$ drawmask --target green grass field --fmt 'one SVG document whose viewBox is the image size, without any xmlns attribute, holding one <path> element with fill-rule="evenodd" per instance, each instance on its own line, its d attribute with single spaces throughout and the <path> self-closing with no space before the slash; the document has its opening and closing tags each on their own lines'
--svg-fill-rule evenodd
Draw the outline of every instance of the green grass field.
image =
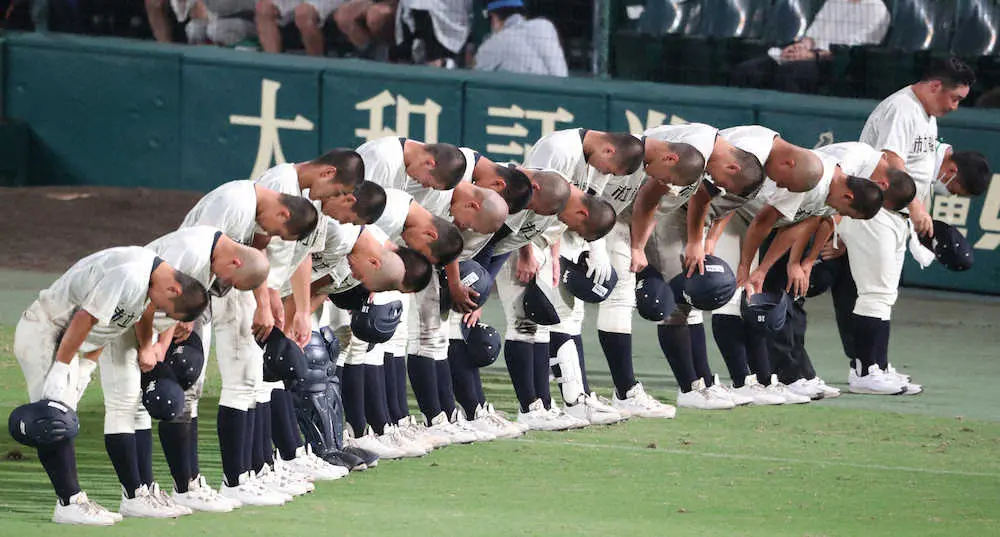
<svg viewBox="0 0 1000 537">
<path fill-rule="evenodd" d="M 244 509 L 224 516 L 200 514 L 171 521 L 128 520 L 113 528 L 64 528 L 48 523 L 54 500 L 46 477 L 30 449 L 17 461 L 8 454 L 21 448 L 4 433 L 0 439 L 0 527 L 1 536 L 34 537 L 57 531 L 77 535 L 149 533 L 155 537 L 209 535 L 346 535 L 601 535 L 755 536 L 1000 535 L 1000 391 L 993 388 L 1000 372 L 996 302 L 910 292 L 901 299 L 893 326 L 892 353 L 895 365 L 914 375 L 928 390 L 920 396 L 887 398 L 852 396 L 795 407 L 746 408 L 714 413 L 681 410 L 675 420 L 633 420 L 624 424 L 563 433 L 531 433 L 522 439 L 444 448 L 418 460 L 386 461 L 373 470 L 330 483 L 320 483 L 316 492 L 281 508 Z M 118 485 L 103 448 L 100 385 L 95 380 L 81 405 L 82 431 L 77 443 L 81 481 L 88 493 L 109 508 L 118 509 Z M 11 352 L 13 325 L 26 297 L 24 279 L 5 278 L 0 331 L 0 415 L 26 399 L 21 374 Z M 809 347 L 821 376 L 841 386 L 847 374 L 826 298 L 812 303 Z M 675 390 L 649 323 L 636 324 L 636 368 L 650 392 L 672 401 Z M 217 374 L 212 362 L 208 397 L 201 405 L 202 470 L 215 485 L 221 477 L 214 421 Z M 513 394 L 501 365 L 486 375 L 488 397 L 505 412 L 515 410 Z M 593 385 L 607 393 L 606 369 L 592 323 L 585 332 Z M 170 482 L 162 456 L 157 452 L 156 469 L 160 482 Z M 710 342 L 713 367 L 725 378 L 724 365 Z M 500 320 L 495 302 L 485 320 Z"/>
</svg>

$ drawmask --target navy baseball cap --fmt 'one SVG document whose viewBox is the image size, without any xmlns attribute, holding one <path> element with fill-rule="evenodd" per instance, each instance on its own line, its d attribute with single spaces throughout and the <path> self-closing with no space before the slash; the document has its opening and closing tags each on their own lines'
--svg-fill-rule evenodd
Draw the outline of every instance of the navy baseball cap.
<svg viewBox="0 0 1000 537">
<path fill-rule="evenodd" d="M 361 309 L 352 312 L 351 329 L 353 334 L 361 340 L 374 344 L 379 343 L 384 343 L 391 339 L 397 327 L 401 323 L 402 300 L 394 298 L 394 293 L 388 292 L 386 293 L 376 293 L 371 300 L 364 304 Z"/>
<path fill-rule="evenodd" d="M 736 292 L 737 288 L 735 276 L 728 264 L 718 257 L 706 254 L 704 262 L 704 274 L 695 273 L 689 278 L 684 279 L 685 273 L 680 274 L 671 281 L 672 288 L 683 282 L 683 292 L 684 301 L 690 304 L 695 308 L 704 311 L 712 311 L 726 304 Z"/>
<path fill-rule="evenodd" d="M 12 438 L 21 444 L 31 447 L 36 447 L 55 444 L 77 437 L 79 430 L 79 420 L 75 411 L 61 402 L 43 399 L 35 402 L 16 407 L 8 417 L 8 431 Z"/>
<path fill-rule="evenodd" d="M 164 362 L 172 369 L 175 377 L 182 389 L 187 390 L 196 383 L 201 374 L 205 364 L 205 357 L 202 340 L 197 333 L 192 332 L 185 341 L 171 344 L 167 351 Z"/>
<path fill-rule="evenodd" d="M 580 256 L 580 262 L 574 262 L 565 257 L 560 256 L 561 278 L 562 283 L 571 294 L 582 301 L 590 303 L 599 303 L 605 301 L 617 283 L 619 277 L 613 268 L 610 278 L 602 283 L 598 283 L 591 277 L 586 276 L 589 268 L 587 261 L 587 252 Z"/>
<path fill-rule="evenodd" d="M 142 403 L 152 418 L 163 421 L 172 421 L 181 416 L 184 410 L 185 394 L 170 368 L 161 362 L 156 365 L 152 371 L 143 375 Z"/>
<path fill-rule="evenodd" d="M 637 281 L 635 291 L 636 308 L 641 317 L 650 321 L 658 322 L 667 317 L 676 308 L 674 294 L 663 278 L 661 273 L 650 265 L 636 275 Z"/>
<path fill-rule="evenodd" d="M 467 346 L 466 356 L 471 365 L 478 368 L 488 366 L 495 362 L 500 353 L 502 342 L 501 336 L 497 330 L 486 323 L 477 322 L 474 326 L 470 327 L 463 322 L 461 326 L 462 338 Z"/>
<path fill-rule="evenodd" d="M 744 294 L 741 304 L 741 314 L 745 324 L 755 329 L 777 334 L 784 328 L 786 319 L 788 305 L 786 292 L 782 291 L 770 291 L 755 294 L 748 296 Z"/>
<path fill-rule="evenodd" d="M 476 304 L 476 309 L 481 308 L 487 301 L 492 289 L 493 279 L 489 273 L 481 264 L 474 260 L 467 260 L 459 263 L 459 270 L 462 284 L 476 292 L 478 296 L 473 299 Z M 446 274 L 443 269 L 440 273 L 440 309 L 442 313 L 449 310 L 452 304 Z"/>
<path fill-rule="evenodd" d="M 523 307 L 526 317 L 531 321 L 539 325 L 547 326 L 554 325 L 560 322 L 560 318 L 553 304 L 551 299 L 538 284 L 536 280 L 532 280 L 527 286 L 523 298 Z"/>
<path fill-rule="evenodd" d="M 939 220 L 933 220 L 934 230 L 933 237 L 921 237 L 920 240 L 923 245 L 934 252 L 937 260 L 947 269 L 953 271 L 965 271 L 970 269 L 974 262 L 974 253 L 971 245 L 958 229 Z"/>
</svg>

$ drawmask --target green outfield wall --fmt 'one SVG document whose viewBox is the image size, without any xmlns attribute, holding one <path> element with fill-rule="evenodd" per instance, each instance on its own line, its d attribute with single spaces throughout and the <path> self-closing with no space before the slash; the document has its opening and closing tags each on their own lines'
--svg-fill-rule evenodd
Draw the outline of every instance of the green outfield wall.
<svg viewBox="0 0 1000 537">
<path fill-rule="evenodd" d="M 19 182 L 32 185 L 79 184 L 207 190 L 226 180 L 250 177 L 277 162 L 309 159 L 328 147 L 358 145 L 369 139 L 390 135 L 461 144 L 476 148 L 495 160 L 520 161 L 531 142 L 550 131 L 575 126 L 637 132 L 659 124 L 698 121 L 722 127 L 758 123 L 774 128 L 790 141 L 808 147 L 856 139 L 874 102 L 723 88 L 673 86 L 636 82 L 615 82 L 440 70 L 364 62 L 242 52 L 210 47 L 170 46 L 147 42 L 57 35 L 7 34 L 0 42 L 0 101 L 5 119 L 28 124 L 27 173 Z M 996 294 L 1000 292 L 1000 181 L 996 181 L 986 197 L 973 201 L 937 198 L 931 211 L 935 217 L 962 228 L 975 247 L 976 267 L 967 274 L 949 273 L 937 267 L 921 271 L 909 260 L 903 277 L 906 284 Z M 959 148 L 980 150 L 1000 164 L 1000 111 L 962 110 L 941 121 L 941 139 Z"/>
</svg>

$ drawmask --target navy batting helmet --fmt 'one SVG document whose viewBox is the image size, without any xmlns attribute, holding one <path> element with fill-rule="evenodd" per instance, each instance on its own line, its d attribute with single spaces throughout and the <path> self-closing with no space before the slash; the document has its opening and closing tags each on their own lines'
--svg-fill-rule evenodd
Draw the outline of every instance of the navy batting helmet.
<svg viewBox="0 0 1000 537">
<path fill-rule="evenodd" d="M 810 275 L 809 287 L 807 291 L 806 296 L 811 298 L 825 293 L 833 284 L 837 277 L 842 266 L 838 260 L 833 260 L 825 261 L 821 259 L 817 259 L 813 265 Z"/>
<path fill-rule="evenodd" d="M 474 260 L 467 260 L 459 263 L 459 268 L 462 284 L 470 288 L 479 295 L 473 299 L 476 303 L 476 309 L 481 308 L 489 298 L 493 283 L 493 279 L 489 273 L 481 264 Z M 448 286 L 447 274 L 443 269 L 440 273 L 440 307 L 442 314 L 451 308 L 452 303 Z"/>
<path fill-rule="evenodd" d="M 75 411 L 60 402 L 48 400 L 42 400 L 19 406 L 12 411 L 9 417 L 8 424 L 9 433 L 17 442 L 30 447 L 36 447 L 53 444 L 77 437 L 79 430 L 79 420 Z"/>
<path fill-rule="evenodd" d="M 784 291 L 770 291 L 754 294 L 748 297 L 745 293 L 741 302 L 741 312 L 744 323 L 750 327 L 772 333 L 778 333 L 784 328 L 788 307 L 787 296 Z"/>
<path fill-rule="evenodd" d="M 495 362 L 500 353 L 502 342 L 499 332 L 494 328 L 482 322 L 477 322 L 474 326 L 468 327 L 465 323 L 461 324 L 462 337 L 468 347 L 466 355 L 471 365 L 475 367 L 485 367 Z"/>
<path fill-rule="evenodd" d="M 618 276 L 613 268 L 610 277 L 606 282 L 598 284 L 593 278 L 586 276 L 589 269 L 587 262 L 588 258 L 588 252 L 584 252 L 580 257 L 579 262 L 574 262 L 565 257 L 560 257 L 561 281 L 568 291 L 577 298 L 589 303 L 599 303 L 604 301 L 617 284 Z"/>
<path fill-rule="evenodd" d="M 182 415 L 184 410 L 185 396 L 184 391 L 174 376 L 172 370 L 163 363 L 159 363 L 152 371 L 143 375 L 143 382 L 142 403 L 152 418 L 163 421 L 173 421 Z"/>
<path fill-rule="evenodd" d="M 299 379 L 307 366 L 303 350 L 293 341 L 287 338 L 280 329 L 275 326 L 263 344 L 263 380 L 270 382 Z"/>
<path fill-rule="evenodd" d="M 185 341 L 178 343 L 172 343 L 167 352 L 164 362 L 172 371 L 176 380 L 183 390 L 187 390 L 196 383 L 201 374 L 205 364 L 205 357 L 202 340 L 197 334 L 192 332 Z"/>
<path fill-rule="evenodd" d="M 970 269 L 974 262 L 974 256 L 972 248 L 968 241 L 956 228 L 938 220 L 934 220 L 933 237 L 921 237 L 920 239 L 924 246 L 933 251 L 937 260 L 947 269 L 953 271 L 965 271 Z"/>
<path fill-rule="evenodd" d="M 669 315 L 676 307 L 674 294 L 663 278 L 660 272 L 651 266 L 647 266 L 644 270 L 636 275 L 637 280 L 635 292 L 636 306 L 638 313 L 645 319 L 656 322 L 661 321 Z"/>
<path fill-rule="evenodd" d="M 354 336 L 364 341 L 375 344 L 387 342 L 393 335 L 401 320 L 402 300 L 391 298 L 392 294 L 388 293 L 376 293 L 373 299 L 365 303 L 360 310 L 352 312 L 351 329 Z"/>
<path fill-rule="evenodd" d="M 526 317 L 536 324 L 545 326 L 554 325 L 560 322 L 559 316 L 553 304 L 551 299 L 538 284 L 536 280 L 532 280 L 526 287 L 523 297 L 523 307 Z"/>
<path fill-rule="evenodd" d="M 694 308 L 704 311 L 712 311 L 724 305 L 732 298 L 737 288 L 735 276 L 726 262 L 716 256 L 706 255 L 704 263 L 704 274 L 697 273 L 684 280 L 683 296 Z"/>
<path fill-rule="evenodd" d="M 362 308 L 368 300 L 371 293 L 364 285 L 359 284 L 355 286 L 340 292 L 328 294 L 328 297 L 337 309 L 349 311 L 354 311 Z"/>
</svg>

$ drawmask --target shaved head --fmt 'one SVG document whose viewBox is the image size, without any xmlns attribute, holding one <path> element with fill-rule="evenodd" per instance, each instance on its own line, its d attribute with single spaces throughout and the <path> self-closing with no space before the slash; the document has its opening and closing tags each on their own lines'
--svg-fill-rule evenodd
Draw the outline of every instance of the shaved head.
<svg viewBox="0 0 1000 537">
<path fill-rule="evenodd" d="M 490 234 L 495 232 L 500 229 L 509 214 L 508 206 L 502 196 L 496 192 L 488 189 L 479 188 L 476 192 L 480 202 L 480 210 L 475 214 L 475 218 L 472 224 L 472 229 L 479 233 L 486 234 Z"/>
<path fill-rule="evenodd" d="M 824 165 L 820 157 L 814 152 L 787 142 L 776 137 L 774 147 L 765 164 L 765 170 L 767 177 L 771 178 L 779 187 L 785 188 L 792 192 L 806 192 L 812 190 L 820 181 L 824 172 Z"/>
<path fill-rule="evenodd" d="M 687 186 L 693 184 L 704 174 L 706 162 L 704 156 L 692 145 L 685 143 L 670 143 L 669 146 L 671 151 L 677 155 L 678 159 L 675 165 L 675 177 L 677 181 L 677 186 Z"/>
<path fill-rule="evenodd" d="M 565 208 L 570 196 L 570 184 L 563 176 L 558 173 L 550 171 L 533 171 L 531 177 L 533 185 L 537 187 L 528 207 L 538 215 L 547 216 L 558 214 Z"/>
<path fill-rule="evenodd" d="M 250 290 L 255 289 L 265 282 L 268 276 L 270 267 L 269 262 L 265 254 L 260 250 L 247 246 L 235 244 L 236 251 L 234 256 L 240 261 L 240 266 L 235 269 L 232 274 L 232 280 L 235 287 L 240 290 Z"/>
</svg>

